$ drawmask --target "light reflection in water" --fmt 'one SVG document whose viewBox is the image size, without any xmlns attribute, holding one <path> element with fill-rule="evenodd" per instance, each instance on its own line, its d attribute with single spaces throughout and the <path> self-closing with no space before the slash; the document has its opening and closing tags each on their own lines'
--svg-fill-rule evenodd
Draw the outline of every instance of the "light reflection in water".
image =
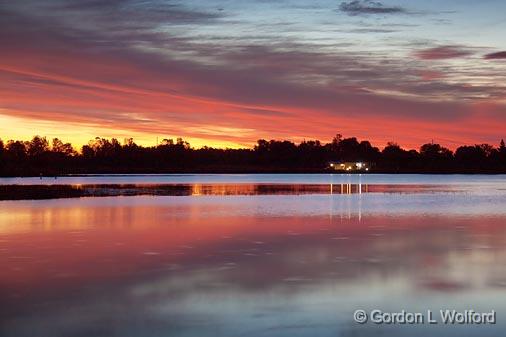
<svg viewBox="0 0 506 337">
<path fill-rule="evenodd" d="M 288 194 L 348 194 L 377 193 L 420 193 L 428 191 L 455 191 L 454 187 L 443 185 L 399 185 L 377 184 L 370 185 L 361 183 L 355 184 L 350 183 L 344 184 L 337 184 L 332 183 L 328 184 L 228 184 L 203 184 L 179 185 L 180 189 L 188 188 L 187 195 L 197 196 L 202 195 L 265 195 Z"/>
<path fill-rule="evenodd" d="M 504 197 L 457 195 L 446 193 L 435 195 L 431 193 L 418 195 L 308 195 L 246 196 L 93 198 L 66 200 L 3 202 L 0 209 L 0 289 L 0 336 L 9 336 L 338 336 L 473 335 L 488 336 L 500 335 L 504 328 L 506 273 L 506 236 L 504 211 L 489 212 L 492 198 L 502 202 Z M 361 326 L 351 322 L 354 309 L 414 310 L 442 308 L 494 310 L 499 312 L 499 325 L 486 327 L 404 326 Z M 339 186 L 338 191 L 362 191 L 366 187 Z M 433 198 L 447 213 L 433 207 Z M 468 198 L 475 208 L 465 206 Z M 451 206 L 462 203 L 463 208 Z"/>
<path fill-rule="evenodd" d="M 433 185 L 399 184 L 369 184 L 361 183 L 360 178 L 358 183 L 337 184 L 332 182 L 328 184 L 270 184 L 260 183 L 252 184 L 248 183 L 236 184 L 202 184 L 198 183 L 190 184 L 102 184 L 96 185 L 92 184 L 62 185 L 0 185 L 0 200 L 20 200 L 66 198 L 91 197 L 148 195 L 169 196 L 236 195 L 289 195 L 312 194 L 341 194 L 384 193 L 407 193 L 452 192 L 463 191 L 454 185 L 445 185 L 441 184 Z"/>
</svg>

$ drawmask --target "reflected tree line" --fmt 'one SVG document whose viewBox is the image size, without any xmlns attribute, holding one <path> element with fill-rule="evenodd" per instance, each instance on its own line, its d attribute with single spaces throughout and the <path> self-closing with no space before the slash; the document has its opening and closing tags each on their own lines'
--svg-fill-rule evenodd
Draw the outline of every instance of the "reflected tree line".
<svg viewBox="0 0 506 337">
<path fill-rule="evenodd" d="M 327 170 L 329 161 L 359 161 L 372 163 L 372 172 L 399 173 L 506 173 L 506 147 L 503 139 L 497 147 L 487 144 L 461 146 L 454 152 L 438 144 L 430 143 L 422 145 L 419 150 L 407 150 L 395 143 L 390 143 L 382 150 L 374 146 L 368 141 L 359 141 L 355 137 L 345 138 L 338 134 L 330 143 L 322 143 L 317 140 L 304 141 L 298 144 L 289 141 L 267 140 L 259 140 L 254 148 L 232 149 L 221 149 L 209 147 L 192 148 L 189 143 L 180 138 L 175 141 L 171 139 L 164 139 L 158 146 L 146 147 L 138 145 L 130 137 L 121 143 L 116 139 L 95 138 L 78 151 L 69 143 L 64 143 L 56 138 L 49 141 L 46 137 L 36 136 L 29 141 L 10 140 L 6 142 L 0 141 L 0 174 L 4 176 L 21 175 L 52 175 L 88 173 L 153 173 L 176 172 L 323 172 Z"/>
</svg>

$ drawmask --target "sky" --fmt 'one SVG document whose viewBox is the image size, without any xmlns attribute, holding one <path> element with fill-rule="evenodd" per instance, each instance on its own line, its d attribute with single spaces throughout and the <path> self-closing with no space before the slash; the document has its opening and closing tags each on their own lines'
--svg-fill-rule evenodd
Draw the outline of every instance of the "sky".
<svg viewBox="0 0 506 337">
<path fill-rule="evenodd" d="M 157 139 L 183 137 L 194 146 L 251 147 L 259 138 L 298 141 L 313 139 L 329 142 L 336 133 L 368 140 L 381 147 L 391 140 L 411 149 L 433 140 L 452 149 L 462 144 L 489 143 L 496 145 L 506 134 L 506 3 L 501 0 L 392 0 L 310 1 L 288 0 L 187 0 L 183 1 L 161 0 L 24 0 L 16 1 L 0 0 L 0 139 L 28 139 L 37 134 L 82 145 L 95 137 L 133 138 L 139 144 L 155 146 Z"/>
</svg>

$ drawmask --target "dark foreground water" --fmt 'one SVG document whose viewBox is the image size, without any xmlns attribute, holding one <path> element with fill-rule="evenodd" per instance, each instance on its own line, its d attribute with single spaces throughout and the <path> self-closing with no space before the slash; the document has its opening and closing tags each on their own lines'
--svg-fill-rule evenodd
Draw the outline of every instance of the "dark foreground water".
<svg viewBox="0 0 506 337">
<path fill-rule="evenodd" d="M 238 182 L 236 176 L 192 176 L 158 183 L 193 184 L 196 193 L 173 196 L 129 196 L 29 201 L 0 201 L 0 336 L 25 337 L 116 336 L 120 337 L 185 336 L 503 336 L 506 324 L 506 180 L 503 176 L 403 176 L 317 176 L 242 176 Z M 352 315 L 358 309 L 397 312 L 402 310 L 425 313 L 430 309 L 438 319 L 440 309 L 496 311 L 496 324 L 481 325 L 473 324 L 357 324 Z M 332 178 L 332 189 L 302 193 L 297 189 L 280 194 L 256 193 L 251 184 L 324 184 Z M 146 183 L 143 179 L 127 177 L 118 183 Z M 100 181 L 79 182 L 93 184 L 116 183 L 100 176 Z M 217 186 L 202 193 L 202 184 Z"/>
</svg>

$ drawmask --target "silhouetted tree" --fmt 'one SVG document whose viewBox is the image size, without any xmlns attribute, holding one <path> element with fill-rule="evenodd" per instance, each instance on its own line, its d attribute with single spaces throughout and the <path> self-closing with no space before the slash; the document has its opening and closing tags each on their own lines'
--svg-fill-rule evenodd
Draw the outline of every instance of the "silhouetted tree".
<svg viewBox="0 0 506 337">
<path fill-rule="evenodd" d="M 31 141 L 27 143 L 27 152 L 28 156 L 33 157 L 41 156 L 47 152 L 49 151 L 49 143 L 46 138 L 47 137 L 36 136 L 32 137 L 34 138 Z"/>
<path fill-rule="evenodd" d="M 378 148 L 377 147 L 373 147 L 369 141 L 361 141 L 359 145 L 359 160 L 367 162 L 376 162 L 380 157 L 380 152 Z"/>
<path fill-rule="evenodd" d="M 161 146 L 170 146 L 174 145 L 174 143 L 173 139 L 163 139 L 161 143 Z"/>
<path fill-rule="evenodd" d="M 90 160 L 95 156 L 95 152 L 92 146 L 88 145 L 83 145 L 81 151 L 82 157 L 87 160 L 89 161 Z"/>
<path fill-rule="evenodd" d="M 501 140 L 499 147 L 496 151 L 496 153 L 497 159 L 496 157 L 497 164 L 503 163 L 502 164 L 506 165 L 506 148 L 504 140 Z"/>
<path fill-rule="evenodd" d="M 420 155 L 428 159 L 447 159 L 451 158 L 453 154 L 452 151 L 438 144 L 430 143 L 429 144 L 425 144 L 421 146 L 420 151 Z"/>
<path fill-rule="evenodd" d="M 298 159 L 297 164 L 301 167 L 305 168 L 320 167 L 324 166 L 329 161 L 328 157 L 326 153 L 326 149 L 319 140 L 313 140 L 305 141 L 301 142 L 297 148 L 297 157 Z"/>
<path fill-rule="evenodd" d="M 344 137 L 340 134 L 336 134 L 333 138 L 330 147 L 331 147 L 331 151 L 337 154 L 339 145 L 341 142 L 343 138 Z"/>
<path fill-rule="evenodd" d="M 368 141 L 359 141 L 356 137 L 344 138 L 338 133 L 330 143 L 324 144 L 317 140 L 305 140 L 298 144 L 285 140 L 259 140 L 253 149 L 219 149 L 208 147 L 194 149 L 183 138 L 171 139 L 163 139 L 159 145 L 151 147 L 138 146 L 132 138 L 125 138 L 122 145 L 116 138 L 109 139 L 97 137 L 82 147 L 80 153 L 76 152 L 70 143 L 65 143 L 57 138 L 53 139 L 50 147 L 46 137 L 36 136 L 29 142 L 10 140 L 5 144 L 0 140 L 0 175 L 25 175 L 77 173 L 192 172 L 322 172 L 327 166 L 329 161 L 364 161 L 373 163 L 376 172 L 506 172 L 506 147 L 503 140 L 496 149 L 488 144 L 459 147 L 454 154 L 449 149 L 433 143 L 421 145 L 420 152 L 413 150 L 408 151 L 395 143 L 389 143 L 381 152 Z"/>
<path fill-rule="evenodd" d="M 417 165 L 418 153 L 415 151 L 407 151 L 401 148 L 397 143 L 393 142 L 389 142 L 382 152 L 379 162 L 379 166 L 390 172 L 397 172 L 408 169 L 412 170 L 416 169 Z"/>
<path fill-rule="evenodd" d="M 27 159 L 27 154 L 25 142 L 9 140 L 6 147 L 7 153 L 6 152 L 7 158 L 7 159 L 14 162 L 15 163 L 19 163 Z"/>
<path fill-rule="evenodd" d="M 478 168 L 483 167 L 486 162 L 487 154 L 481 146 L 477 145 L 473 146 L 462 146 L 457 149 L 455 153 L 455 157 L 456 163 L 459 167 L 463 168 L 474 169 Z"/>
<path fill-rule="evenodd" d="M 437 171 L 444 172 L 450 170 L 452 166 L 453 152 L 446 148 L 441 146 L 440 144 L 429 143 L 421 146 L 420 151 L 420 156 L 422 168 L 429 171 Z"/>
<path fill-rule="evenodd" d="M 54 138 L 52 141 L 51 151 L 54 153 L 62 155 L 65 157 L 68 156 L 72 156 L 76 154 L 76 151 L 75 151 L 70 143 L 64 143 L 60 140 L 58 138 Z"/>
<path fill-rule="evenodd" d="M 1 138 L 0 141 L 0 174 L 4 168 L 5 164 L 5 156 L 4 152 L 5 152 L 4 144 Z"/>
<path fill-rule="evenodd" d="M 358 140 L 354 137 L 350 138 L 346 138 L 341 141 L 338 146 L 338 152 L 340 156 L 341 159 L 347 161 L 360 161 L 359 154 L 360 156 L 359 149 L 359 144 Z"/>
</svg>

